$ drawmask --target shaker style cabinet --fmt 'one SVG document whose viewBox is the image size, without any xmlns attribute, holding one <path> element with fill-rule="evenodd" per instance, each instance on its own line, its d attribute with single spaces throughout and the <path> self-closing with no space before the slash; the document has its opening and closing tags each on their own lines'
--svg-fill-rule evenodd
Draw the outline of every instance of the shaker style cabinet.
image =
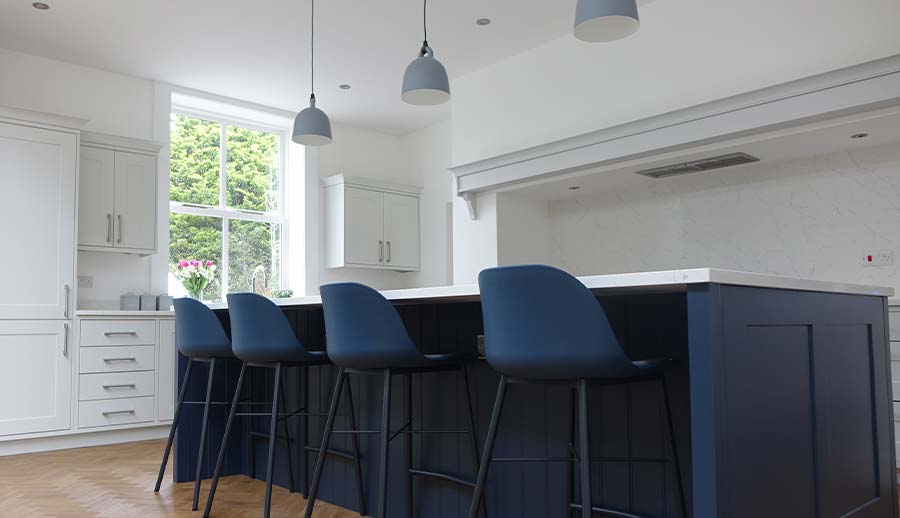
<svg viewBox="0 0 900 518">
<path fill-rule="evenodd" d="M 336 175 L 324 179 L 325 192 L 326 264 L 327 268 L 355 267 L 402 271 L 418 271 L 420 266 L 419 203 L 419 188 L 360 178 Z"/>
<path fill-rule="evenodd" d="M 144 141 L 84 132 L 82 138 L 79 189 L 79 223 L 78 246 L 80 250 L 111 251 L 142 254 L 156 253 L 157 209 L 157 155 L 162 145 Z"/>
<path fill-rule="evenodd" d="M 77 133 L 4 122 L 0 114 L 0 230 L 4 253 L 0 254 L 0 319 L 70 319 L 74 302 L 73 295 L 77 148 Z"/>
<path fill-rule="evenodd" d="M 69 429 L 71 425 L 71 387 L 72 365 L 70 359 L 74 351 L 72 326 L 66 321 L 39 320 L 35 321 L 0 321 L 0 380 L 0 390 L 4 395 L 0 400 L 0 436 L 38 432 L 46 432 Z"/>
</svg>

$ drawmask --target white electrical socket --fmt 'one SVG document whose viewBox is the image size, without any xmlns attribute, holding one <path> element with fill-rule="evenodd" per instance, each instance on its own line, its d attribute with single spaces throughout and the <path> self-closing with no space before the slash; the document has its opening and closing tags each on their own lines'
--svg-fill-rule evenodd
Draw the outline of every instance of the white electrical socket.
<svg viewBox="0 0 900 518">
<path fill-rule="evenodd" d="M 93 288 L 93 276 L 78 276 L 77 279 L 79 288 Z"/>
<path fill-rule="evenodd" d="M 887 250 L 882 250 L 880 251 L 867 251 L 862 254 L 862 261 L 865 266 L 873 266 L 880 267 L 893 265 L 894 260 L 893 251 Z"/>
</svg>

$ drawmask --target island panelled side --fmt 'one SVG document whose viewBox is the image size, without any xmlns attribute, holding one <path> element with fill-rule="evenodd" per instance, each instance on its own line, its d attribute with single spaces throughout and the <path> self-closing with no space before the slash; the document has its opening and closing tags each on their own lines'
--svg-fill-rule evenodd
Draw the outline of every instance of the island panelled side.
<svg viewBox="0 0 900 518">
<path fill-rule="evenodd" d="M 676 443 L 681 461 L 689 517 L 897 516 L 896 491 L 893 475 L 893 437 L 885 297 L 700 283 L 604 291 L 596 293 L 621 343 L 633 360 L 666 357 L 676 359 L 666 376 L 671 392 Z M 592 387 L 590 394 L 595 505 L 653 517 L 680 517 L 674 465 L 648 461 L 671 456 L 659 382 L 644 382 L 628 385 Z M 515 384 L 510 388 L 494 453 L 495 457 L 569 457 L 574 428 L 572 390 L 564 386 Z M 566 462 L 544 463 L 493 463 L 486 492 L 489 515 L 508 517 L 565 517 L 568 500 L 580 502 L 578 477 Z M 395 303 L 414 341 L 425 352 L 475 351 L 482 327 L 480 302 L 458 298 Z M 454 372 L 412 378 L 414 429 L 464 429 L 464 386 Z M 472 480 L 474 468 L 466 435 L 426 435 L 413 438 L 414 465 Z M 226 473 L 264 476 L 267 417 L 240 419 L 227 451 Z M 287 412 L 303 408 L 323 413 L 327 408 L 337 369 L 330 367 L 290 368 L 286 374 Z M 437 480 L 414 480 L 414 516 L 466 517 L 472 490 Z M 303 490 L 313 470 L 324 418 L 291 418 L 289 430 L 298 492 Z M 331 455 L 327 462 L 319 498 L 349 509 L 357 509 L 352 463 Z M 193 478 L 202 406 L 186 409 L 176 444 L 176 481 Z M 479 435 L 483 441 L 499 377 L 483 359 L 469 365 Z M 379 380 L 364 376 L 351 377 L 359 427 L 372 431 L 380 427 L 381 389 Z M 301 340 L 310 349 L 323 349 L 326 339 L 321 306 L 311 304 L 282 307 Z M 388 515 L 410 516 L 406 508 L 405 451 L 402 436 L 391 443 Z M 365 492 L 371 498 L 377 486 L 378 435 L 361 436 Z M 212 417 L 205 474 L 211 475 L 227 411 L 222 408 Z M 405 423 L 406 382 L 399 376 L 395 383 L 391 420 L 394 431 Z M 230 401 L 239 366 L 237 362 L 222 371 L 216 401 Z M 255 401 L 271 393 L 272 374 L 256 371 L 250 383 Z M 280 442 L 276 457 L 276 483 L 287 488 L 286 450 Z M 187 398 L 203 399 L 205 384 L 191 382 Z M 334 436 L 333 447 L 349 452 L 348 436 Z M 227 329 L 227 310 L 216 310 Z M 347 419 L 338 417 L 336 429 L 347 426 Z M 645 459 L 626 463 L 624 456 Z M 181 359 L 179 380 L 187 362 Z M 309 445 L 304 461 L 303 442 Z"/>
</svg>

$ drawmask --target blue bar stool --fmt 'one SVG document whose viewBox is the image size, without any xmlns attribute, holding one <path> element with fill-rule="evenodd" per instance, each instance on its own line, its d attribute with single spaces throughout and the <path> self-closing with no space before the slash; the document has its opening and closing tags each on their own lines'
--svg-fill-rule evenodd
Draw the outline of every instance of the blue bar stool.
<svg viewBox="0 0 900 518">
<path fill-rule="evenodd" d="M 588 384 L 624 384 L 637 381 L 656 380 L 661 382 L 672 457 L 659 460 L 666 463 L 673 462 L 679 491 L 681 516 L 687 516 L 685 500 L 666 383 L 663 370 L 664 362 L 632 362 L 624 353 L 597 298 L 577 279 L 564 271 L 544 265 L 524 265 L 486 269 L 480 273 L 479 280 L 485 335 L 485 351 L 488 363 L 501 375 L 469 515 L 475 518 L 484 493 L 485 484 L 491 461 L 513 460 L 517 459 L 491 459 L 508 383 L 514 382 L 551 383 L 575 383 L 578 394 L 579 449 L 576 459 L 561 459 L 579 464 L 582 504 L 569 502 L 564 517 L 579 509 L 583 518 L 590 518 L 592 513 L 629 518 L 640 518 L 632 514 L 592 506 L 589 440 Z"/>
<path fill-rule="evenodd" d="M 189 298 L 174 299 L 176 318 L 176 345 L 181 354 L 188 358 L 186 370 L 165 449 L 154 491 L 159 492 L 184 403 L 197 404 L 201 402 L 184 401 L 194 362 L 209 363 L 206 395 L 202 422 L 192 505 L 192 510 L 197 511 L 201 479 L 202 460 L 205 455 L 209 413 L 216 363 L 225 360 L 234 359 L 231 344 L 219 320 L 207 306 L 197 300 Z"/>
<path fill-rule="evenodd" d="M 204 517 L 209 517 L 218 483 L 233 422 L 235 416 L 269 415 L 270 424 L 267 463 L 264 517 L 270 516 L 272 483 L 277 423 L 291 416 L 314 416 L 305 407 L 290 413 L 279 413 L 279 403 L 283 404 L 282 372 L 284 368 L 329 365 L 330 361 L 324 351 L 308 351 L 302 346 L 281 309 L 270 300 L 255 293 L 227 294 L 229 316 L 231 321 L 233 355 L 242 361 L 242 365 L 226 425 L 204 513 Z M 237 412 L 244 376 L 248 367 L 274 369 L 274 389 L 271 402 L 271 413 L 263 414 Z M 349 455 L 330 450 L 320 453 L 323 458 L 327 454 L 336 454 L 354 461 L 356 468 L 357 488 L 361 515 L 365 515 L 365 504 L 362 486 L 362 474 L 359 456 L 358 443 L 355 439 L 352 443 L 353 453 Z M 287 450 L 291 489 L 293 492 L 293 480 L 292 457 L 288 438 Z M 355 426 L 351 394 L 349 415 L 353 426 Z M 306 445 L 302 454 L 306 456 Z"/>
<path fill-rule="evenodd" d="M 472 356 L 464 354 L 421 354 L 411 340 L 394 306 L 377 291 L 358 283 L 339 283 L 320 286 L 324 311 L 327 339 L 326 352 L 338 369 L 337 378 L 320 451 L 313 478 L 305 514 L 306 518 L 311 518 L 324 465 L 325 456 L 332 433 L 380 433 L 380 465 L 378 518 L 387 518 L 387 490 L 388 450 L 390 441 L 401 434 L 405 436 L 407 467 L 407 506 L 410 517 L 413 512 L 412 480 L 414 476 L 437 479 L 470 488 L 474 488 L 474 483 L 445 474 L 414 468 L 412 464 L 412 434 L 437 432 L 412 429 L 412 374 L 442 371 L 460 371 L 464 377 L 469 424 L 469 429 L 464 431 L 440 431 L 448 433 L 469 433 L 473 462 L 477 470 L 479 455 L 472 403 L 465 363 Z M 340 400 L 342 387 L 349 373 L 383 376 L 382 418 L 380 431 L 349 430 L 333 431 L 335 413 Z M 407 422 L 392 434 L 390 428 L 391 386 L 392 378 L 397 375 L 407 375 Z"/>
</svg>

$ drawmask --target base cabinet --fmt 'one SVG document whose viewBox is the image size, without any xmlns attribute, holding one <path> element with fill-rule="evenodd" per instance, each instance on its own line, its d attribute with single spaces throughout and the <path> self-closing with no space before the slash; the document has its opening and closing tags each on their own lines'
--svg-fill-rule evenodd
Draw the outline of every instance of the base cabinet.
<svg viewBox="0 0 900 518">
<path fill-rule="evenodd" d="M 70 346 L 72 331 L 67 321 L 0 321 L 0 393 L 5 394 L 0 399 L 0 436 L 65 430 L 71 427 L 71 383 L 72 369 L 71 358 L 75 349 Z"/>
<path fill-rule="evenodd" d="M 162 422 L 173 420 L 176 396 L 177 372 L 177 355 L 175 343 L 175 323 L 173 319 L 159 321 L 159 339 L 157 351 L 158 357 L 157 362 L 158 420 Z"/>
</svg>

